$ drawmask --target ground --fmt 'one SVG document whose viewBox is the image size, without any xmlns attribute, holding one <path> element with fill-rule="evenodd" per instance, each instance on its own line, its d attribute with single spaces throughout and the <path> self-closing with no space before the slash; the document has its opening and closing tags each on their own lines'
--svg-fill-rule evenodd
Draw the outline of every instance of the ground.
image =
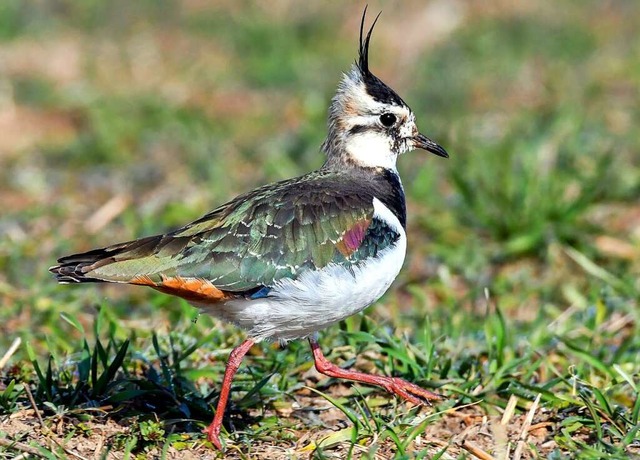
<svg viewBox="0 0 640 460">
<path fill-rule="evenodd" d="M 444 395 L 434 406 L 414 407 L 378 390 L 325 378 L 314 371 L 306 342 L 254 345 L 236 379 L 223 435 L 225 454 L 214 451 L 201 432 L 212 418 L 227 355 L 243 338 L 243 332 L 199 313 L 186 303 L 140 287 L 57 285 L 46 270 L 60 256 L 175 228 L 254 186 L 301 174 L 321 165 L 327 106 L 340 76 L 354 61 L 362 4 L 281 1 L 272 3 L 179 1 L 147 2 L 26 2 L 6 0 L 0 10 L 0 457 L 87 458 L 399 458 L 561 459 L 640 458 L 640 311 L 640 42 L 637 37 L 640 9 L 634 2 L 447 1 L 369 2 L 370 13 L 382 11 L 371 44 L 371 68 L 413 107 L 420 130 L 445 147 L 451 156 L 448 161 L 416 151 L 398 159 L 407 196 L 409 252 L 402 272 L 388 293 L 375 306 L 321 333 L 320 342 L 329 359 L 345 367 L 404 378 Z"/>
</svg>

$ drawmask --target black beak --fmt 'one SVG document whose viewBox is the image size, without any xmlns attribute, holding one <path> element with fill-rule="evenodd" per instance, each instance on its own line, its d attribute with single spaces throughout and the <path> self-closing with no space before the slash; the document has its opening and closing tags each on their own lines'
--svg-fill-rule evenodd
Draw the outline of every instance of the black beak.
<svg viewBox="0 0 640 460">
<path fill-rule="evenodd" d="M 449 156 L 445 149 L 441 146 L 424 135 L 419 133 L 418 135 L 412 138 L 414 144 L 414 148 L 419 148 L 430 152 L 436 155 L 441 157 L 448 158 Z"/>
</svg>

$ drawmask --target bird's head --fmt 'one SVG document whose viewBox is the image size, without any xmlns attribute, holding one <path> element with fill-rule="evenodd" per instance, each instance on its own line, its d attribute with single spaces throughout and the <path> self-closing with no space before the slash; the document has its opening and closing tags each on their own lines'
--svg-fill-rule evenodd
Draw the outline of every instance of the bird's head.
<svg viewBox="0 0 640 460">
<path fill-rule="evenodd" d="M 327 165 L 351 164 L 366 167 L 380 167 L 395 170 L 397 156 L 413 149 L 422 149 L 443 157 L 448 157 L 447 152 L 439 145 L 418 131 L 413 112 L 397 93 L 384 83 L 369 70 L 368 54 L 371 35 L 379 14 L 374 21 L 365 38 L 364 33 L 365 8 L 360 29 L 359 58 L 350 71 L 343 76 L 329 109 L 328 126 L 328 135 L 322 147 L 327 156 Z"/>
</svg>

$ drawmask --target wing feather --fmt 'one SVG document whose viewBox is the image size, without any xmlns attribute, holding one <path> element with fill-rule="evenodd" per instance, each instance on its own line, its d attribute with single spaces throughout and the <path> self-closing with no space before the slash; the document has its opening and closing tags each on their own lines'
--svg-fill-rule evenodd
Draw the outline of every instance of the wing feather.
<svg viewBox="0 0 640 460">
<path fill-rule="evenodd" d="M 340 184 L 317 172 L 309 175 L 261 188 L 239 197 L 186 226 L 171 233 L 142 239 L 59 259 L 60 265 L 51 269 L 61 281 L 92 281 L 125 282 L 140 284 L 156 283 L 156 287 L 170 281 L 184 290 L 189 286 L 198 286 L 202 292 L 214 292 L 209 283 L 220 291 L 234 293 L 254 292 L 283 278 L 296 278 L 302 269 L 319 269 L 331 263 L 352 264 L 360 257 L 357 253 L 373 220 L 373 193 L 353 186 L 341 191 Z M 205 284 L 189 282 L 193 279 L 204 280 Z M 372 248 L 362 248 L 368 255 Z"/>
</svg>

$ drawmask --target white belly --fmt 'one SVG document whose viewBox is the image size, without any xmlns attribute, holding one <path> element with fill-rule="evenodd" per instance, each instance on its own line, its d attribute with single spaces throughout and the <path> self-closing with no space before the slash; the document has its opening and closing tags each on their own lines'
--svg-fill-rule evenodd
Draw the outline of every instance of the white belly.
<svg viewBox="0 0 640 460">
<path fill-rule="evenodd" d="M 388 247 L 379 252 L 376 257 L 348 268 L 335 264 L 330 264 L 322 269 L 303 273 L 295 280 L 286 278 L 278 281 L 272 288 L 268 297 L 252 300 L 240 299 L 232 300 L 207 310 L 212 314 L 246 329 L 251 337 L 257 340 L 274 339 L 285 341 L 306 337 L 360 311 L 380 298 L 389 287 L 398 274 L 404 261 L 406 250 L 406 236 L 404 230 L 394 215 L 380 202 L 374 198 L 375 217 L 384 219 L 399 235 L 396 244 Z"/>
</svg>

